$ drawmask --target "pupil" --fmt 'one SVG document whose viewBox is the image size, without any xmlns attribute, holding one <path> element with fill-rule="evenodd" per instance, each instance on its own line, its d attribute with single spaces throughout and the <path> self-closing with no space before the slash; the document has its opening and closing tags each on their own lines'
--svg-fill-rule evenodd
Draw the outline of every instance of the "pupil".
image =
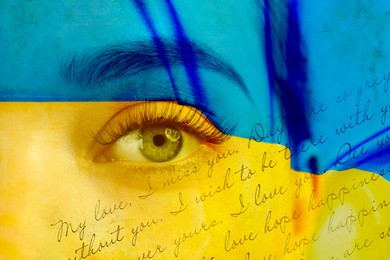
<svg viewBox="0 0 390 260">
<path fill-rule="evenodd" d="M 153 141 L 154 145 L 160 147 L 164 145 L 165 143 L 165 137 L 162 135 L 156 135 L 153 137 Z"/>
</svg>

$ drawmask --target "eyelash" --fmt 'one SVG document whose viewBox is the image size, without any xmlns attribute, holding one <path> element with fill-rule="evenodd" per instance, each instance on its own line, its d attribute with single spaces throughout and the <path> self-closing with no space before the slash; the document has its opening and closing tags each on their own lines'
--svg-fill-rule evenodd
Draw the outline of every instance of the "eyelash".
<svg viewBox="0 0 390 260">
<path fill-rule="evenodd" d="M 107 145 L 111 144 L 132 131 L 139 130 L 152 125 L 164 125 L 177 127 L 179 129 L 185 131 L 194 135 L 202 141 L 217 144 L 222 144 L 228 139 L 235 128 L 235 125 L 222 125 L 221 131 L 211 123 L 204 114 L 192 107 L 179 105 L 172 102 L 158 102 L 148 101 L 132 105 L 122 110 L 113 116 L 93 138 L 101 145 Z"/>
</svg>

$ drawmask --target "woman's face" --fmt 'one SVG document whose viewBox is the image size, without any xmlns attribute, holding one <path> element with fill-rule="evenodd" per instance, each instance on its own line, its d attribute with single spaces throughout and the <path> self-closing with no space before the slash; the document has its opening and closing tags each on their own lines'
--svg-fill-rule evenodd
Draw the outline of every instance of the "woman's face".
<svg viewBox="0 0 390 260">
<path fill-rule="evenodd" d="M 268 99 L 250 100 L 250 96 L 260 97 L 267 95 L 266 80 L 261 41 L 261 8 L 250 2 L 238 5 L 222 1 L 189 3 L 173 2 L 180 24 L 173 19 L 173 12 L 163 0 L 140 7 L 137 1 L 89 2 L 83 5 L 78 2 L 41 2 L 25 2 L 22 6 L 11 3 L 2 4 L 7 11 L 2 50 L 7 64 L 1 85 L 10 100 L 52 102 L 13 102 L 1 104 L 1 202 L 1 240 L 7 247 L 3 257 L 30 258 L 66 258 L 75 259 L 113 257 L 167 258 L 180 257 L 210 258 L 225 254 L 244 255 L 254 246 L 252 240 L 263 241 L 260 222 L 252 216 L 265 215 L 271 207 L 247 206 L 254 203 L 255 195 L 273 191 L 275 178 L 270 178 L 271 167 L 288 167 L 288 162 L 277 162 L 266 153 L 265 145 L 253 143 L 248 150 L 248 139 L 239 137 L 225 138 L 236 125 L 236 135 L 244 136 L 250 134 L 252 124 L 268 112 L 258 110 Z M 149 49 L 155 48 L 154 33 L 164 41 L 166 56 L 171 56 L 169 68 L 162 62 L 150 67 L 150 62 L 139 63 L 133 60 L 125 67 L 129 72 L 114 78 L 106 77 L 98 83 L 90 80 L 105 60 L 100 56 L 112 54 L 118 44 L 129 55 L 137 53 L 145 55 L 140 45 L 147 45 Z M 196 71 L 185 64 L 174 52 L 180 52 L 180 37 L 185 37 L 199 47 L 192 54 L 199 63 Z M 275 201 L 281 200 L 288 188 L 279 178 Z M 119 69 L 113 65 L 116 57 L 110 57 L 110 67 L 105 71 L 108 76 L 117 73 Z M 207 63 L 215 65 L 217 60 L 224 64 L 219 71 L 207 67 Z M 196 89 L 190 73 L 197 73 L 200 87 Z M 233 79 L 225 68 L 234 69 L 241 79 Z M 166 102 L 149 101 L 145 106 L 145 100 L 162 100 Z M 158 50 L 152 58 L 159 59 Z M 95 61 L 92 66 L 84 60 Z"/>
<path fill-rule="evenodd" d="M 320 238 L 314 229 L 314 220 L 319 212 L 307 209 L 306 200 L 320 183 L 316 177 L 292 171 L 283 147 L 249 140 L 254 126 L 267 132 L 270 126 L 267 81 L 264 61 L 261 8 L 253 2 L 219 1 L 149 1 L 143 5 L 138 1 L 89 1 L 87 5 L 74 1 L 48 3 L 44 1 L 24 2 L 20 5 L 7 1 L 1 4 L 4 15 L 1 42 L 3 70 L 0 79 L 2 98 L 11 102 L 1 103 L 0 114 L 0 226 L 1 256 L 8 259 L 106 258 L 125 259 L 175 258 L 208 259 L 223 257 L 250 259 L 273 259 L 287 254 L 301 256 L 307 247 L 302 241 L 313 243 Z M 129 61 L 122 64 L 124 57 Z"/>
</svg>

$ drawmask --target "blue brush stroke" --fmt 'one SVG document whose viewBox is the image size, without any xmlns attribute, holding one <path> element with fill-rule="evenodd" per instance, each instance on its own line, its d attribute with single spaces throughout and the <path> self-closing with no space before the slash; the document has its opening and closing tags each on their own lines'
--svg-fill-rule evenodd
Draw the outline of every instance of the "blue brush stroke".
<svg viewBox="0 0 390 260">
<path fill-rule="evenodd" d="M 279 85 L 282 87 L 280 95 L 282 101 L 282 105 L 286 112 L 286 122 L 291 136 L 292 136 L 294 144 L 298 145 L 305 140 L 311 137 L 308 122 L 305 116 L 305 105 L 308 105 L 303 98 L 306 94 L 307 74 L 307 64 L 305 55 L 303 52 L 303 48 L 298 16 L 297 0 L 290 0 L 288 4 L 288 10 L 289 8 L 287 26 L 286 56 L 287 78 L 285 84 Z"/>
<path fill-rule="evenodd" d="M 168 60 L 167 57 L 163 43 L 157 31 L 154 26 L 150 15 L 147 10 L 145 5 L 144 4 L 143 0 L 133 0 L 138 9 L 139 12 L 143 18 L 152 36 L 152 39 L 163 63 L 166 69 L 170 79 L 176 98 L 176 100 L 181 101 L 177 84 L 176 85 L 175 80 Z"/>
<path fill-rule="evenodd" d="M 269 0 L 264 0 L 264 6 L 263 10 L 264 16 L 264 30 L 265 50 L 265 54 L 267 66 L 268 82 L 269 89 L 270 109 L 270 128 L 271 132 L 275 132 L 275 126 L 274 120 L 275 122 L 274 105 L 274 100 L 275 90 L 274 92 L 275 84 L 274 78 L 275 72 L 275 66 L 273 58 L 273 46 L 271 26 L 270 17 L 270 11 Z M 271 142 L 275 141 L 274 137 L 272 137 Z"/>
<path fill-rule="evenodd" d="M 338 166 L 338 162 L 339 162 L 351 156 L 351 154 L 358 152 L 358 149 L 363 149 L 364 145 L 368 144 L 374 140 L 374 139 L 384 135 L 385 134 L 390 132 L 390 126 L 376 133 L 357 144 L 351 147 L 350 151 L 344 153 L 329 165 L 325 169 L 324 171 L 330 170 L 335 168 L 339 169 L 358 168 L 361 166 L 365 166 L 364 168 L 368 167 L 373 168 L 377 166 L 378 158 L 384 155 L 390 156 L 390 146 L 387 147 L 379 153 L 380 152 L 369 153 L 368 152 L 369 156 L 365 156 L 359 160 L 353 160 L 351 164 L 350 162 L 347 167 L 342 167 Z"/>
<path fill-rule="evenodd" d="M 277 7 L 278 3 L 272 3 L 277 6 L 270 6 L 269 0 L 264 0 L 264 15 L 265 23 L 264 27 L 266 59 L 268 72 L 269 81 L 270 97 L 271 101 L 276 94 L 279 100 L 282 111 L 282 118 L 288 130 L 288 136 L 286 145 L 293 150 L 297 150 L 300 145 L 311 137 L 311 135 L 308 121 L 305 116 L 306 108 L 309 104 L 305 100 L 307 81 L 307 60 L 304 51 L 304 47 L 301 35 L 298 13 L 298 1 L 288 1 L 287 24 L 280 24 L 272 19 L 281 19 L 276 14 L 271 17 L 272 8 L 278 11 Z M 318 173 L 318 168 L 316 164 L 316 158 L 310 158 L 302 165 L 300 155 L 291 157 L 293 167 L 299 170 L 309 170 L 314 173 Z M 273 102 L 271 102 L 271 117 L 274 118 L 273 106 Z M 282 38 L 284 26 L 286 29 L 286 39 Z M 270 142 L 276 142 L 272 137 Z M 285 68 L 287 73 L 282 73 Z M 285 49 L 285 55 L 283 55 L 283 49 Z M 272 132 L 274 132 L 273 124 Z"/>
<path fill-rule="evenodd" d="M 166 0 L 165 2 L 168 8 L 173 23 L 175 27 L 175 31 L 177 39 L 177 45 L 179 46 L 183 63 L 188 77 L 191 84 L 192 94 L 196 99 L 196 107 L 207 107 L 207 103 L 205 99 L 204 89 L 201 83 L 200 75 L 198 70 L 197 59 L 195 53 L 182 25 L 178 16 L 177 12 L 174 7 L 170 0 Z"/>
</svg>

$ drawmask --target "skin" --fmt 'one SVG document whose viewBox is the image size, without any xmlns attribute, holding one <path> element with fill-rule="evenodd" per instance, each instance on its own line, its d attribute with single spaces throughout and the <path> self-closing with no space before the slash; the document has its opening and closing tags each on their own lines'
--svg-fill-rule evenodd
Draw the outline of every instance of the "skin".
<svg viewBox="0 0 390 260">
<path fill-rule="evenodd" d="M 107 259 L 173 259 L 217 259 L 221 258 L 262 259 L 312 257 L 342 257 L 349 253 L 356 257 L 388 255 L 387 220 L 390 214 L 389 206 L 385 206 L 366 216 L 362 226 L 356 220 L 351 226 L 351 233 L 346 226 L 329 230 L 330 217 L 342 221 L 345 213 L 369 208 L 372 200 L 389 202 L 384 191 L 388 188 L 388 183 L 378 176 L 363 171 L 330 172 L 320 177 L 291 170 L 289 160 L 284 157 L 281 146 L 252 141 L 235 135 L 220 145 L 202 141 L 200 145 L 180 158 L 162 164 L 125 161 L 103 162 L 95 160 L 111 145 L 101 145 L 93 138 L 115 114 L 144 100 L 133 100 L 129 102 L 6 102 L 0 103 L 0 181 L 0 257 L 7 259 Z M 25 3 L 24 22 L 15 30 L 6 31 L 4 55 L 8 65 L 1 83 L 2 88 L 17 88 L 22 94 L 24 89 L 46 87 L 55 93 L 66 85 L 56 71 L 59 62 L 84 49 L 90 49 L 149 36 L 143 21 L 131 3 L 117 1 L 108 6 L 68 4 L 63 6 L 39 2 Z M 261 38 L 253 37 L 258 25 L 253 23 L 250 15 L 234 20 L 241 7 L 246 14 L 245 5 L 216 3 L 199 5 L 199 15 L 195 15 L 190 4 L 174 2 L 187 32 L 192 38 L 208 44 L 237 69 L 250 89 L 250 95 L 266 100 L 267 90 L 257 86 L 266 86 L 265 74 L 264 59 L 258 47 Z M 163 5 L 156 4 L 149 6 L 158 30 L 164 37 L 173 34 Z M 261 105 L 243 106 L 249 120 L 248 124 L 239 124 L 240 131 L 249 135 L 252 123 L 250 114 L 256 114 L 256 119 L 266 125 L 268 111 L 260 109 L 269 107 L 265 101 Z M 344 200 L 334 199 L 331 205 L 314 207 L 345 186 L 349 187 L 364 179 L 369 183 L 344 195 Z M 205 78 L 212 95 L 218 92 L 212 87 L 221 83 L 221 77 Z M 214 105 L 230 110 L 237 106 L 228 105 L 224 96 Z M 335 243 L 335 235 L 346 237 L 342 243 Z M 13 5 L 1 4 L 17 13 Z M 66 28 L 57 35 L 58 25 Z M 176 180 L 177 176 L 181 179 L 170 185 L 168 180 Z M 27 45 L 20 45 L 21 36 Z M 46 31 L 45 41 L 39 40 Z M 19 70 L 9 69 L 18 64 Z M 66 15 L 57 20 L 62 11 Z M 17 26 L 15 19 L 9 24 Z M 202 76 L 210 75 L 202 71 Z"/>
</svg>

